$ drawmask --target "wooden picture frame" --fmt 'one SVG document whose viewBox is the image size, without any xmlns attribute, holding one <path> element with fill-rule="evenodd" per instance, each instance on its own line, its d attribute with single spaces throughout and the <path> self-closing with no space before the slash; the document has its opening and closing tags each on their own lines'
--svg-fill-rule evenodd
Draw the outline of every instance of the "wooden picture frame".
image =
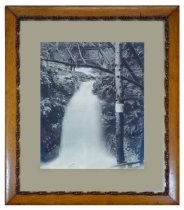
<svg viewBox="0 0 184 210">
<path fill-rule="evenodd" d="M 6 129 L 5 133 L 6 139 L 6 204 L 69 204 L 132 204 L 136 205 L 141 204 L 149 205 L 156 204 L 179 204 L 179 6 L 132 6 L 124 7 L 120 6 L 116 7 L 75 7 L 27 6 L 7 6 L 5 10 L 5 27 L 6 57 L 5 61 L 6 67 L 6 124 L 5 122 Z M 20 76 L 19 72 L 20 62 L 20 56 L 18 51 L 19 47 L 19 42 L 20 20 L 40 20 L 81 19 L 98 19 L 101 18 L 108 19 L 135 20 L 154 20 L 161 19 L 165 21 L 166 44 L 165 45 L 166 58 L 165 67 L 165 93 L 166 91 L 165 106 L 166 114 L 165 118 L 166 132 L 165 136 L 166 150 L 165 156 L 166 168 L 165 172 L 166 184 L 164 193 L 155 193 L 145 192 L 141 193 L 131 192 L 126 192 L 122 193 L 114 192 L 101 193 L 95 192 L 83 193 L 79 192 L 67 193 L 62 192 L 44 193 L 40 192 L 36 193 L 21 193 L 19 189 L 19 141 L 20 132 L 19 123 L 20 119 L 19 104 L 21 99 L 19 93 Z"/>
</svg>

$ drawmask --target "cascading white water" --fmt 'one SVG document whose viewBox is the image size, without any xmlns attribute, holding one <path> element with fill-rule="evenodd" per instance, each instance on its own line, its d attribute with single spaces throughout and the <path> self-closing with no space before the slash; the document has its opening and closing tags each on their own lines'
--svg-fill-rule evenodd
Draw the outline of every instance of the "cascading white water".
<svg viewBox="0 0 184 210">
<path fill-rule="evenodd" d="M 61 149 L 60 153 L 61 163 L 62 166 L 68 168 L 104 168 L 112 166 L 114 163 L 114 159 L 107 152 L 102 140 L 103 137 L 102 128 L 100 117 L 101 110 L 100 108 L 99 99 L 92 93 L 92 89 L 93 81 L 84 82 L 80 88 L 71 100 L 66 110 L 65 117 L 63 123 L 63 127 L 61 139 Z"/>
<path fill-rule="evenodd" d="M 106 168 L 110 168 L 116 164 L 116 159 L 107 151 L 103 141 L 103 133 L 101 121 L 100 117 L 101 109 L 98 97 L 92 93 L 92 89 L 93 81 L 83 82 L 80 88 L 75 94 L 67 106 L 63 122 L 61 141 L 61 147 L 59 156 L 56 160 L 49 163 L 43 168 Z"/>
</svg>

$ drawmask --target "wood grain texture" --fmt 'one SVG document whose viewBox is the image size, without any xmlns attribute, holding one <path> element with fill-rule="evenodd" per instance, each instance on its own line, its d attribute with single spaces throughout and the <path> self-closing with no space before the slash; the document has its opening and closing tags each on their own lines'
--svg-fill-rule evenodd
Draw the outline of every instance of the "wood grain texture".
<svg viewBox="0 0 184 210">
<path fill-rule="evenodd" d="M 5 105 L 6 109 L 5 114 L 5 135 L 6 141 L 5 145 L 6 149 L 5 155 L 6 161 L 6 193 L 5 198 L 6 196 L 6 202 L 10 201 L 16 194 L 16 125 L 16 88 L 16 59 L 17 61 L 16 52 L 16 19 L 13 13 L 12 13 L 8 10 L 6 10 L 6 15 L 5 20 L 6 18 L 5 39 L 5 48 L 6 52 L 5 59 L 5 66 L 6 70 L 5 75 Z"/>
<path fill-rule="evenodd" d="M 30 17 L 39 16 L 51 17 L 66 16 L 64 17 L 71 16 L 85 17 L 88 16 L 96 17 L 103 16 L 129 16 L 127 17 L 134 16 L 138 17 L 141 16 L 169 16 L 176 7 L 177 6 L 168 6 L 164 7 L 160 6 L 129 6 L 125 7 L 117 6 L 112 7 L 110 6 L 105 6 L 99 7 L 91 6 L 68 6 L 64 7 L 60 6 L 44 6 L 46 7 L 40 6 L 37 7 L 33 6 L 26 6 L 22 7 L 16 6 L 10 6 L 9 9 L 17 16 L 26 16 Z"/>
<path fill-rule="evenodd" d="M 136 205 L 143 204 L 179 204 L 179 8 L 176 6 L 169 6 L 163 7 L 159 6 L 155 7 L 148 6 L 140 7 L 30 7 L 10 6 L 6 8 L 6 44 L 6 61 L 5 59 L 6 68 L 6 123 L 5 121 L 6 129 L 5 133 L 6 137 L 6 204 L 89 204 L 132 204 Z M 16 170 L 17 162 L 16 164 L 17 157 L 16 142 L 17 120 L 16 116 L 17 112 L 17 87 L 16 83 L 17 71 L 17 61 L 16 40 L 18 35 L 16 31 L 16 21 L 20 20 L 23 17 L 27 19 L 33 19 L 58 17 L 109 17 L 146 17 L 151 19 L 153 17 L 161 17 L 168 18 L 169 32 L 169 44 L 168 59 L 169 63 L 168 72 L 168 127 L 169 157 L 169 188 L 167 193 L 158 195 L 150 194 L 145 193 L 141 195 L 119 194 L 114 195 L 108 194 L 94 195 L 96 194 L 82 194 L 78 195 L 72 194 L 39 194 L 39 192 L 36 194 L 22 194 L 16 189 L 17 181 Z"/>
<path fill-rule="evenodd" d="M 153 196 L 137 195 L 131 196 L 133 195 L 74 195 L 70 194 L 64 195 L 57 195 L 53 194 L 47 195 L 41 195 L 34 194 L 30 195 L 17 195 L 11 200 L 9 204 L 22 205 L 32 204 L 33 205 L 45 205 L 43 204 L 52 205 L 61 205 L 59 204 L 66 205 L 118 205 L 123 205 L 121 204 L 128 205 L 159 205 L 172 205 L 177 204 L 168 196 Z"/>
<path fill-rule="evenodd" d="M 179 8 L 176 8 L 169 17 L 169 22 L 168 20 L 169 26 L 169 91 L 169 126 L 169 170 L 170 168 L 169 175 L 169 194 L 173 200 L 175 200 L 178 204 L 179 202 Z"/>
</svg>

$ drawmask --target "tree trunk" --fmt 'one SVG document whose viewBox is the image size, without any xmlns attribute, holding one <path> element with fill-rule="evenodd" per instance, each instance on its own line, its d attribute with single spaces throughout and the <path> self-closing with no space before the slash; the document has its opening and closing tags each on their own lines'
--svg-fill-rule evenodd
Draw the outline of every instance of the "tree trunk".
<svg viewBox="0 0 184 210">
<path fill-rule="evenodd" d="M 116 136 L 117 154 L 117 163 L 120 164 L 124 162 L 125 162 L 124 153 L 124 121 L 123 108 L 124 104 L 123 95 L 123 91 L 121 75 L 122 74 L 121 71 L 121 44 L 117 42 L 116 44 L 115 42 L 115 76 L 116 94 L 116 104 L 115 108 L 116 114 Z"/>
</svg>

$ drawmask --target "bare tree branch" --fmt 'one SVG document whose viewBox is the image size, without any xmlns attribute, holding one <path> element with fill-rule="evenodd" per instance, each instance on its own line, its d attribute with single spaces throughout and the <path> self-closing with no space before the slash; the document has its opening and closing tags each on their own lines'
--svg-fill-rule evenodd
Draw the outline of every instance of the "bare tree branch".
<svg viewBox="0 0 184 210">
<path fill-rule="evenodd" d="M 70 56 L 72 60 L 75 64 L 77 63 L 74 57 L 71 52 L 69 47 L 66 45 L 65 46 L 66 48 L 68 53 Z"/>
<path fill-rule="evenodd" d="M 106 73 L 113 74 L 114 76 L 114 72 L 113 72 L 108 69 L 104 68 L 100 66 L 98 66 L 91 64 L 78 64 L 78 67 L 86 67 L 98 69 Z M 67 66 L 75 66 L 75 64 L 62 61 L 53 60 L 45 59 L 40 59 L 42 60 L 50 62 L 52 62 L 66 65 Z"/>
<path fill-rule="evenodd" d="M 112 75 L 116 74 L 114 72 L 110 70 L 97 65 L 90 64 L 85 61 L 88 60 L 94 60 L 98 58 L 92 59 L 84 58 L 82 55 L 81 50 L 78 42 L 77 44 L 78 48 L 81 59 L 79 60 L 83 62 L 83 64 L 78 63 L 78 67 L 88 67 L 98 69 L 106 73 L 112 74 Z M 125 59 L 125 58 L 122 57 L 122 62 L 123 64 L 127 69 L 130 73 L 133 79 L 128 78 L 123 76 L 121 76 L 121 78 L 137 86 L 142 90 L 144 89 L 143 85 L 139 83 L 139 79 L 134 73 Z M 73 62 L 74 63 L 72 63 L 50 59 L 41 59 L 50 62 L 58 63 L 63 64 L 67 66 L 76 66 L 77 60 L 76 61 L 70 50 L 70 47 L 69 49 L 67 45 L 66 48 Z M 98 49 L 100 53 L 106 60 L 108 63 L 108 59 L 104 54 L 101 48 L 95 44 L 97 46 L 91 47 L 91 46 L 86 48 L 84 47 L 85 50 L 88 50 L 88 48 L 93 50 L 97 50 Z M 114 50 L 115 50 L 115 48 L 113 44 L 109 42 L 107 43 L 109 47 L 110 48 Z"/>
<path fill-rule="evenodd" d="M 89 64 L 79 64 L 78 67 L 86 67 L 95 68 L 100 70 L 106 73 L 108 73 L 114 75 L 114 72 L 111 71 L 107 69 L 100 66 L 97 66 Z M 75 64 L 62 61 L 53 60 L 45 59 L 40 59 L 48 62 L 52 62 L 66 65 L 67 66 L 75 66 Z M 121 78 L 141 88 L 142 91 L 144 89 L 143 85 L 142 85 L 135 81 L 131 79 L 127 78 L 123 76 L 121 76 Z"/>
<path fill-rule="evenodd" d="M 130 73 L 132 77 L 135 81 L 139 83 L 139 78 L 135 75 L 133 71 L 130 67 L 128 63 L 126 62 L 125 58 L 122 57 L 122 62 L 127 69 Z"/>
<path fill-rule="evenodd" d="M 142 86 L 140 83 L 139 83 L 133 80 L 128 78 L 121 75 L 121 78 L 139 87 L 140 88 L 142 89 L 140 90 L 144 90 L 143 84 Z"/>
<path fill-rule="evenodd" d="M 142 69 L 144 69 L 144 66 L 140 58 L 134 48 L 131 43 L 127 43 L 128 47 L 132 50 L 133 53 L 135 58 L 136 58 L 136 60 L 141 68 Z"/>
<path fill-rule="evenodd" d="M 110 48 L 112 48 L 115 52 L 115 47 L 114 46 L 111 42 L 107 42 L 107 43 L 109 47 Z"/>
<path fill-rule="evenodd" d="M 84 64 L 85 63 L 86 65 L 86 62 L 82 55 L 79 43 L 77 43 L 79 54 Z"/>
<path fill-rule="evenodd" d="M 103 58 L 104 56 L 104 59 L 108 62 L 106 63 L 110 64 L 110 62 L 106 55 L 104 53 L 101 47 L 98 45 L 94 43 L 97 47 L 99 51 L 102 56 Z"/>
<path fill-rule="evenodd" d="M 126 62 L 125 58 L 122 57 L 122 61 L 125 66 L 130 73 L 133 79 L 138 83 L 139 83 L 139 78 L 135 75 L 133 71 L 130 67 L 128 63 Z M 109 47 L 110 47 L 114 50 L 115 50 L 114 45 L 110 42 L 108 42 Z M 142 65 L 143 69 L 144 68 L 143 64 L 139 64 Z M 138 56 L 136 52 L 134 53 L 136 54 L 135 57 L 137 55 Z M 133 50 L 134 50 L 134 49 L 132 46 Z M 140 85 L 142 86 L 141 83 Z"/>
</svg>

